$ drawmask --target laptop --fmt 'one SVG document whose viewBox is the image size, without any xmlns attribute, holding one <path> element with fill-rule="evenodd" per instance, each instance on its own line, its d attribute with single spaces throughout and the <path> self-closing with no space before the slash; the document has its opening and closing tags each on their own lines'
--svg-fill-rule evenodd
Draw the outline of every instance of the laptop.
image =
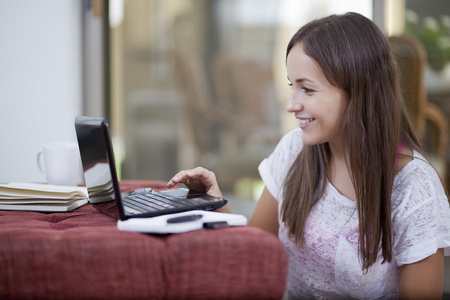
<svg viewBox="0 0 450 300">
<path fill-rule="evenodd" d="M 116 201 L 119 212 L 119 219 L 124 220 L 131 218 L 136 218 L 153 217 L 166 214 L 176 213 L 193 210 L 214 210 L 223 206 L 227 203 L 226 199 L 207 195 L 183 188 L 172 189 L 167 191 L 155 192 L 150 189 L 142 189 L 126 193 L 121 193 L 117 176 L 113 150 L 110 135 L 108 121 L 104 118 L 99 118 L 84 116 L 76 116 L 75 121 L 75 126 L 82 164 L 85 181 L 89 197 L 90 203 L 99 203 L 111 201 Z"/>
</svg>

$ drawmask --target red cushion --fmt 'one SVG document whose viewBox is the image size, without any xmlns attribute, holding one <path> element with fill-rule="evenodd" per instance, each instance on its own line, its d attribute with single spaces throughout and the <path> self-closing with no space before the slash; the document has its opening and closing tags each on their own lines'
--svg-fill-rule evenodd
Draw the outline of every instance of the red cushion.
<svg viewBox="0 0 450 300">
<path fill-rule="evenodd" d="M 167 238 L 168 264 L 167 268 L 168 290 L 168 299 L 281 299 L 283 295 L 286 281 L 286 266 L 287 262 L 284 250 L 279 241 L 275 236 L 256 228 L 248 227 L 237 227 L 233 228 L 218 229 L 213 231 L 200 231 L 188 233 L 181 235 L 173 235 Z"/>
<path fill-rule="evenodd" d="M 261 230 L 248 227 L 229 228 L 172 235 L 151 235 L 119 231 L 116 226 L 116 220 L 101 212 L 107 207 L 108 213 L 113 213 L 116 208 L 110 203 L 103 206 L 86 205 L 70 213 L 57 213 L 49 214 L 29 212 L 0 211 L 0 299 L 11 298 L 31 299 L 42 298 L 108 299 L 112 298 L 181 299 L 241 298 L 246 299 L 279 299 L 283 294 L 286 281 L 286 257 L 283 247 L 277 238 Z M 161 182 L 127 181 L 121 183 L 122 190 L 128 190 L 152 185 L 156 189 L 162 189 L 166 185 Z"/>
</svg>

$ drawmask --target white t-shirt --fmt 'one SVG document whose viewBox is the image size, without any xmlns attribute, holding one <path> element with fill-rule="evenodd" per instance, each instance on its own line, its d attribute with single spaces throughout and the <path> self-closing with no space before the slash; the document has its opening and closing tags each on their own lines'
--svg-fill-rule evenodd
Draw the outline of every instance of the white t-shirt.
<svg viewBox="0 0 450 300">
<path fill-rule="evenodd" d="M 286 228 L 279 218 L 279 237 L 285 246 L 289 260 L 289 270 L 287 288 L 289 299 L 340 299 L 359 298 L 357 299 L 398 298 L 398 289 L 399 283 L 398 266 L 419 261 L 435 253 L 438 248 L 445 248 L 444 255 L 450 255 L 450 209 L 446 195 L 436 172 L 419 153 L 414 152 L 414 159 L 405 166 L 394 178 L 392 197 L 393 261 L 381 265 L 381 259 L 370 268 L 367 274 L 363 272 L 358 256 L 359 220 L 356 203 L 342 195 L 328 181 L 324 195 L 313 208 L 307 219 L 304 244 L 299 250 L 294 240 L 289 236 Z M 259 172 L 267 188 L 279 203 L 279 212 L 283 198 L 283 183 L 289 169 L 303 146 L 300 129 L 296 128 L 283 137 L 273 153 L 259 165 Z"/>
</svg>

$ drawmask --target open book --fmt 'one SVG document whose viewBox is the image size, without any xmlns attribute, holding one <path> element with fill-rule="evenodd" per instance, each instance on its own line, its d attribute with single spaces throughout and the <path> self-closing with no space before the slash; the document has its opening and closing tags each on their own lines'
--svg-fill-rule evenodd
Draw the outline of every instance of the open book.
<svg viewBox="0 0 450 300">
<path fill-rule="evenodd" d="M 0 210 L 15 210 L 26 211 L 49 212 L 68 212 L 88 203 L 88 196 L 86 187 L 66 186 L 32 183 L 9 183 L 7 184 L 0 184 Z"/>
</svg>

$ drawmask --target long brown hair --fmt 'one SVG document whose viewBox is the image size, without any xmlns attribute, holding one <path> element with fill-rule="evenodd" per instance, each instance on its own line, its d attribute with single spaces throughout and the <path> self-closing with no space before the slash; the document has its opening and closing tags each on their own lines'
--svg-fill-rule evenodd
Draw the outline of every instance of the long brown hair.
<svg viewBox="0 0 450 300">
<path fill-rule="evenodd" d="M 347 93 L 349 99 L 342 126 L 345 137 L 343 143 L 348 152 L 348 165 L 357 199 L 357 208 L 359 219 L 359 251 L 362 262 L 363 269 L 367 270 L 377 259 L 378 253 L 381 247 L 384 262 L 392 260 L 391 198 L 396 155 L 399 143 L 422 152 L 407 115 L 401 94 L 395 60 L 391 53 L 387 39 L 374 23 L 365 17 L 356 13 L 348 13 L 344 15 L 334 15 L 313 21 L 301 28 L 292 38 L 287 47 L 287 55 L 296 44 L 301 44 L 306 54 L 318 64 L 329 82 Z M 310 146 L 305 145 L 290 169 L 285 182 L 282 209 L 282 221 L 286 224 L 289 234 L 293 236 L 300 247 L 302 243 L 306 220 L 313 206 L 321 197 L 325 191 L 327 170 L 329 166 L 330 154 L 328 143 Z"/>
</svg>

